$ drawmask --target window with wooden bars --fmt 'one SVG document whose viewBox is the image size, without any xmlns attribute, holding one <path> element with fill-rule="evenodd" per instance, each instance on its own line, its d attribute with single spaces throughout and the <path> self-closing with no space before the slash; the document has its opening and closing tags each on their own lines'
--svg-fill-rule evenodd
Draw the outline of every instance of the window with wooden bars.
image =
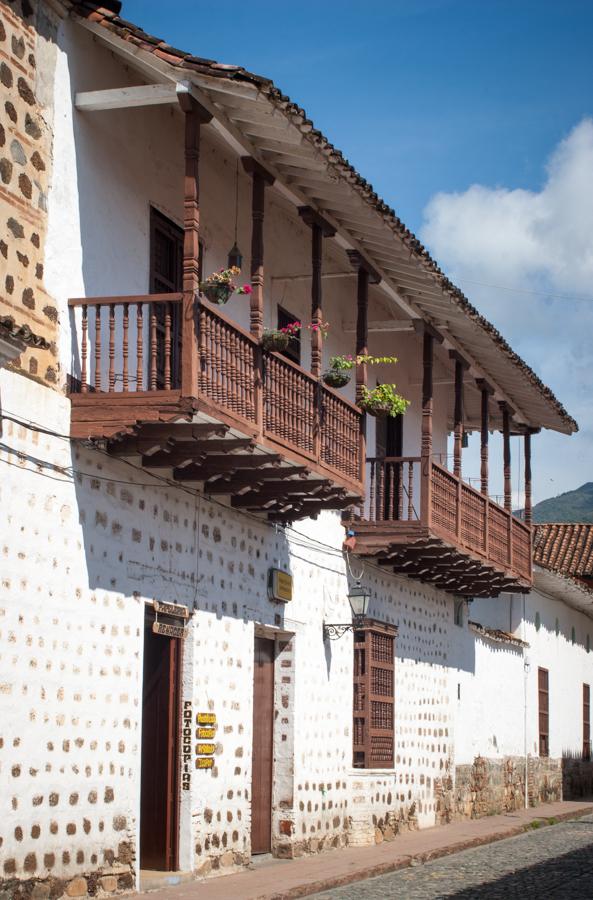
<svg viewBox="0 0 593 900">
<path fill-rule="evenodd" d="M 539 729 L 539 753 L 540 757 L 549 757 L 549 673 L 547 669 L 542 668 L 538 668 L 538 707 Z"/>
<path fill-rule="evenodd" d="M 354 631 L 353 704 L 353 766 L 359 768 L 394 768 L 394 662 L 396 629 L 392 626 L 367 619 L 364 625 Z"/>
<path fill-rule="evenodd" d="M 582 754 L 584 760 L 590 760 L 591 758 L 590 720 L 590 684 L 583 684 L 583 750 Z"/>
</svg>

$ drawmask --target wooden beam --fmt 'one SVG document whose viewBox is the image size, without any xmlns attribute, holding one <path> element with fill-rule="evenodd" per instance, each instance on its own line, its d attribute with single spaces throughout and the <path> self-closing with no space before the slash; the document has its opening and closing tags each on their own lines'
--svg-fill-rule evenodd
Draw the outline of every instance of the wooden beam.
<svg viewBox="0 0 593 900">
<path fill-rule="evenodd" d="M 481 462 L 481 468 L 480 472 L 481 482 L 481 493 L 488 498 L 489 489 L 488 452 L 489 430 L 489 397 L 491 392 L 487 386 L 481 386 L 481 448 L 480 452 Z M 477 385 L 480 386 L 480 381 Z"/>
<path fill-rule="evenodd" d="M 415 318 L 413 321 L 414 330 L 420 335 L 429 336 L 439 344 L 443 342 L 444 338 L 436 328 L 422 318 Z"/>
<path fill-rule="evenodd" d="M 504 477 L 504 507 L 507 512 L 512 512 L 512 497 L 511 474 L 510 426 L 510 410 L 507 404 L 503 402 L 499 404 L 503 418 L 503 455 Z"/>
<path fill-rule="evenodd" d="M 415 330 L 411 321 L 385 320 L 370 320 L 368 323 L 368 332 L 411 332 Z M 346 333 L 356 333 L 356 323 L 352 320 L 343 323 L 342 330 Z"/>
<path fill-rule="evenodd" d="M 463 361 L 459 359 L 455 359 L 455 385 L 454 408 L 454 463 L 453 472 L 456 477 L 460 479 L 462 470 L 463 417 L 463 382 L 464 372 L 466 367 Z M 460 510 L 460 503 L 457 508 Z"/>
<path fill-rule="evenodd" d="M 167 104 L 177 103 L 177 92 L 175 83 L 158 83 L 143 85 L 75 93 L 74 105 L 78 111 L 89 112 Z"/>
</svg>

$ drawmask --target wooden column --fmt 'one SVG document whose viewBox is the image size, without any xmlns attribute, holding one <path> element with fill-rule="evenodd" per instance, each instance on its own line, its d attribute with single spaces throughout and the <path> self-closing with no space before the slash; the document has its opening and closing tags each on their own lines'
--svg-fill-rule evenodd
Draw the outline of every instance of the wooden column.
<svg viewBox="0 0 593 900">
<path fill-rule="evenodd" d="M 464 387 L 463 382 L 465 370 L 469 368 L 469 364 L 457 351 L 449 350 L 449 357 L 455 361 L 455 388 L 454 411 L 454 463 L 453 472 L 457 478 L 461 478 L 462 468 L 462 446 L 464 429 L 463 420 L 463 393 Z"/>
<path fill-rule="evenodd" d="M 525 493 L 524 510 L 524 520 L 526 525 L 532 526 L 532 483 L 531 460 L 531 432 L 529 429 L 525 432 L 524 439 L 524 489 Z"/>
<path fill-rule="evenodd" d="M 259 340 L 262 336 L 264 321 L 264 234 L 265 189 L 267 185 L 272 185 L 275 179 L 258 163 L 250 157 L 242 157 L 243 168 L 252 176 L 252 228 L 251 251 L 251 280 L 252 292 L 250 298 L 250 333 Z"/>
<path fill-rule="evenodd" d="M 311 227 L 312 235 L 312 274 L 311 297 L 311 323 L 312 327 L 311 336 L 311 372 L 314 377 L 320 378 L 322 370 L 323 336 L 320 329 L 322 321 L 322 261 L 323 237 L 331 237 L 335 236 L 335 230 L 326 220 L 310 207 L 299 207 L 299 216 Z"/>
<path fill-rule="evenodd" d="M 421 444 L 421 523 L 430 528 L 432 505 L 432 429 L 433 407 L 433 382 L 434 344 L 435 338 L 439 343 L 443 340 L 442 336 L 430 325 L 422 320 L 418 319 L 413 322 L 416 332 L 423 335 L 423 366 L 422 399 Z"/>
<path fill-rule="evenodd" d="M 181 334 L 181 394 L 185 397 L 197 397 L 199 377 L 198 331 L 199 269 L 199 160 L 201 125 L 211 121 L 212 115 L 188 93 L 179 93 L 178 97 L 180 105 L 185 115 L 185 168 L 184 191 L 184 236 L 183 259 L 183 292 Z"/>
<path fill-rule="evenodd" d="M 357 272 L 357 320 L 355 352 L 357 357 L 368 355 L 368 289 L 370 283 L 378 283 L 381 279 L 377 272 L 369 266 L 361 255 L 356 251 L 347 251 L 351 263 Z M 366 413 L 363 413 L 360 420 L 360 442 L 359 447 L 360 457 L 361 479 L 364 480 L 364 474 L 366 466 Z M 367 387 L 368 381 L 367 363 L 356 363 L 356 402 L 361 399 L 363 387 Z"/>
<path fill-rule="evenodd" d="M 489 494 L 489 469 L 488 452 L 489 430 L 489 399 L 494 390 L 482 379 L 478 379 L 476 383 L 481 393 L 481 448 L 480 452 L 481 462 L 481 493 L 487 498 Z"/>
<path fill-rule="evenodd" d="M 510 409 L 506 403 L 502 402 L 499 405 L 502 413 L 503 423 L 503 447 L 504 501 L 504 507 L 508 512 L 512 512 L 512 495 L 511 472 L 510 428 Z"/>
</svg>

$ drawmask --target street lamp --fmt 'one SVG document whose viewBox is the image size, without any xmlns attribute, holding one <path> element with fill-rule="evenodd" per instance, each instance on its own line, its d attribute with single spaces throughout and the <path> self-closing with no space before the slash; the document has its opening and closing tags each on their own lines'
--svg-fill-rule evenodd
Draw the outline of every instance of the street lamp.
<svg viewBox="0 0 593 900">
<path fill-rule="evenodd" d="M 335 640 L 341 638 L 348 631 L 352 631 L 361 627 L 366 619 L 370 597 L 370 593 L 367 588 L 363 587 L 360 581 L 356 581 L 351 587 L 347 596 L 349 601 L 352 613 L 352 623 L 324 623 L 323 628 L 324 639 Z"/>
</svg>

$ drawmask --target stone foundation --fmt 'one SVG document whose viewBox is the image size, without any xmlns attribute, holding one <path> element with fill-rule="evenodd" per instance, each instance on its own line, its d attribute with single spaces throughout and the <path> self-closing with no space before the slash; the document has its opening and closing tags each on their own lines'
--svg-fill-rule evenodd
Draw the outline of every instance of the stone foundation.
<svg viewBox="0 0 593 900">
<path fill-rule="evenodd" d="M 437 801 L 436 824 L 443 824 L 462 819 L 473 819 L 508 812 L 523 808 L 525 803 L 525 762 L 523 757 L 505 757 L 501 759 L 491 759 L 478 756 L 471 765 L 456 766 L 454 780 L 450 773 L 438 780 L 435 786 Z M 579 759 L 557 759 L 528 757 L 528 794 L 529 806 L 534 807 L 542 804 L 591 796 L 593 792 L 593 762 Z"/>
<path fill-rule="evenodd" d="M 71 880 L 52 877 L 43 880 L 36 878 L 27 880 L 7 879 L 0 884 L 0 900 L 60 900 L 70 898 L 105 897 L 131 891 L 135 886 L 134 871 L 127 865 L 115 865 L 84 876 L 77 876 Z"/>
</svg>

